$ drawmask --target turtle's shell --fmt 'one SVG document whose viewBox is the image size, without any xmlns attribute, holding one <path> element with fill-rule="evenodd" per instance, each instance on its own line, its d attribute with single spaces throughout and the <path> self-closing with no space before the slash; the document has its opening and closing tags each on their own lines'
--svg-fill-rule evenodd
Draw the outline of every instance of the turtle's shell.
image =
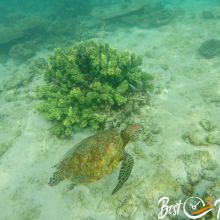
<svg viewBox="0 0 220 220">
<path fill-rule="evenodd" d="M 56 165 L 61 179 L 68 179 L 76 183 L 87 183 L 95 181 L 107 175 L 111 174 L 113 170 L 117 167 L 119 163 L 122 159 L 124 148 L 124 144 L 122 139 L 120 135 L 121 134 L 114 130 L 107 130 L 94 135 L 89 137 L 83 140 L 78 144 L 68 151 L 61 162 Z"/>
</svg>

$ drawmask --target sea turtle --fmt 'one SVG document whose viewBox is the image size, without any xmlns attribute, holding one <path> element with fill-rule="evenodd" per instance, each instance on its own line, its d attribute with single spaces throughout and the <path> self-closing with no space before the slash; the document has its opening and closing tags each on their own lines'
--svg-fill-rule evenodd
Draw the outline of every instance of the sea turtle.
<svg viewBox="0 0 220 220">
<path fill-rule="evenodd" d="M 48 184 L 51 186 L 57 185 L 61 181 L 65 179 L 72 180 L 73 184 L 82 183 L 86 183 L 93 182 L 100 179 L 105 176 L 110 175 L 117 167 L 121 160 L 122 162 L 120 172 L 119 171 L 118 183 L 112 192 L 112 195 L 119 190 L 127 180 L 130 174 L 134 164 L 134 161 L 131 155 L 130 155 L 124 151 L 125 147 L 134 137 L 138 132 L 142 130 L 142 126 L 139 124 L 133 124 L 124 129 L 120 133 L 113 129 L 106 130 L 98 133 L 87 138 L 83 140 L 67 152 L 61 162 L 56 165 L 57 170 L 50 179 Z"/>
</svg>

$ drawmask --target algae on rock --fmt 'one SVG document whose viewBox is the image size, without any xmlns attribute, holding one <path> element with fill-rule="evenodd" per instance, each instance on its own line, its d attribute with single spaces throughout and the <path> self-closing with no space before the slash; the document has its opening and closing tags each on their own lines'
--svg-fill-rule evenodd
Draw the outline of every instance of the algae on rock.
<svg viewBox="0 0 220 220">
<path fill-rule="evenodd" d="M 193 131 L 185 132 L 182 137 L 185 142 L 189 144 L 191 144 L 195 146 L 207 146 L 216 145 L 220 145 L 220 140 L 219 136 L 220 132 L 219 128 L 211 121 L 206 119 L 201 119 L 203 120 L 199 121 L 199 124 L 202 129 L 196 129 Z"/>
<path fill-rule="evenodd" d="M 203 179 L 209 179 L 207 178 L 211 177 L 212 173 L 211 171 L 215 170 L 217 166 L 217 163 L 212 157 L 208 151 L 196 151 L 192 153 L 194 154 L 182 154 L 177 158 L 182 159 L 182 160 L 185 165 L 185 167 L 188 179 L 191 184 L 194 185 L 198 183 Z"/>
</svg>

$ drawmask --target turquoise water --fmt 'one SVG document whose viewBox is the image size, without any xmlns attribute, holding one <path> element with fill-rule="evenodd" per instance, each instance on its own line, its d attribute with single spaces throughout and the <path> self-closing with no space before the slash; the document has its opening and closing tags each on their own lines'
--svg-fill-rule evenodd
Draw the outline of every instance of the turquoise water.
<svg viewBox="0 0 220 220">
<path fill-rule="evenodd" d="M 219 163 L 220 153 L 220 120 L 219 116 L 220 100 L 220 2 L 216 0 L 179 1 L 127 0 L 121 1 L 93 0 L 81 1 L 77 0 L 53 1 L 0 0 L 0 178 L 0 220 L 7 220 L 136 220 L 177 219 L 219 219 L 220 179 Z M 47 184 L 55 171 L 54 165 L 68 157 L 74 156 L 78 145 L 84 154 L 89 153 L 87 146 L 94 151 L 95 158 L 88 167 L 100 166 L 110 159 L 119 163 L 111 173 L 96 181 L 89 176 L 90 183 L 79 182 L 72 188 L 70 180 L 66 179 L 53 186 Z M 142 57 L 142 64 L 131 71 L 131 65 L 125 67 L 103 52 L 99 46 L 99 64 L 87 62 L 86 51 L 90 51 L 88 44 L 81 58 L 75 61 L 73 57 L 59 65 L 59 58 L 52 64 L 51 59 L 56 48 L 62 48 L 64 59 L 69 49 L 79 43 L 91 41 L 102 44 L 107 43 L 119 53 L 127 54 L 128 51 Z M 130 174 L 124 184 L 115 194 L 111 194 L 118 182 L 121 163 L 113 153 L 111 146 L 121 147 L 120 138 L 105 139 L 104 130 L 113 129 L 117 130 L 117 135 L 131 123 L 141 124 L 143 130 L 136 138 L 127 144 L 125 150 L 130 156 L 119 155 L 124 159 L 123 170 L 127 175 L 132 167 Z M 53 107 L 45 114 L 37 108 L 42 100 L 37 95 L 40 87 L 50 82 L 56 88 L 44 100 Z M 144 75 L 150 74 L 153 78 L 154 90 L 143 88 L 144 78 L 133 79 L 131 74 L 129 78 L 126 74 L 135 73 L 141 69 Z M 89 106 L 79 101 L 86 97 L 93 86 L 112 85 L 99 91 Z M 110 73 L 114 75 L 116 71 L 123 71 L 128 93 L 121 92 L 122 85 L 119 90 L 117 78 L 108 78 Z M 65 78 L 69 72 L 75 74 L 77 68 L 87 76 L 81 87 L 73 83 L 79 78 Z M 99 124 L 98 130 L 91 127 L 100 114 L 106 117 L 104 122 Z M 106 74 L 103 62 L 106 58 L 114 71 Z M 94 139 L 96 144 L 90 146 L 90 142 L 80 142 L 92 135 L 96 135 Z M 50 80 L 45 80 L 45 72 L 49 70 L 57 76 Z M 99 74 L 105 74 L 106 83 L 92 84 L 100 79 Z M 103 147 L 97 148 L 97 132 L 99 132 Z M 75 118 L 76 123 L 72 121 L 74 108 L 79 109 Z M 67 100 L 69 90 L 73 90 L 71 103 Z M 91 76 L 95 64 L 100 68 L 94 70 L 97 77 Z M 64 128 L 68 135 L 56 135 Z M 76 87 L 83 91 L 74 97 Z M 60 130 L 56 127 L 55 132 L 50 132 L 54 125 L 60 126 Z M 82 116 L 81 112 L 85 113 L 85 109 L 94 110 Z M 209 204 L 207 214 L 202 208 Z M 79 168 L 85 163 L 81 157 Z M 103 99 L 109 95 L 112 99 Z M 59 84 L 65 85 L 60 90 Z M 93 47 L 92 54 L 97 48 Z"/>
</svg>

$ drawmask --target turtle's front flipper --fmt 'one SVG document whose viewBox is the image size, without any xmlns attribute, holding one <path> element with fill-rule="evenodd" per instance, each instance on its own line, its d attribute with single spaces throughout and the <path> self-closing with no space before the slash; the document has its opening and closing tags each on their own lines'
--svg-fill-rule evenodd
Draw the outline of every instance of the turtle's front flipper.
<svg viewBox="0 0 220 220">
<path fill-rule="evenodd" d="M 118 179 L 118 183 L 112 192 L 112 194 L 116 193 L 124 184 L 127 180 L 130 174 L 134 164 L 134 160 L 133 160 L 132 156 L 125 152 L 124 152 L 121 168 L 120 170 Z"/>
<path fill-rule="evenodd" d="M 57 170 L 50 179 L 48 183 L 48 185 L 53 186 L 57 185 L 62 179 L 60 174 Z"/>
</svg>

